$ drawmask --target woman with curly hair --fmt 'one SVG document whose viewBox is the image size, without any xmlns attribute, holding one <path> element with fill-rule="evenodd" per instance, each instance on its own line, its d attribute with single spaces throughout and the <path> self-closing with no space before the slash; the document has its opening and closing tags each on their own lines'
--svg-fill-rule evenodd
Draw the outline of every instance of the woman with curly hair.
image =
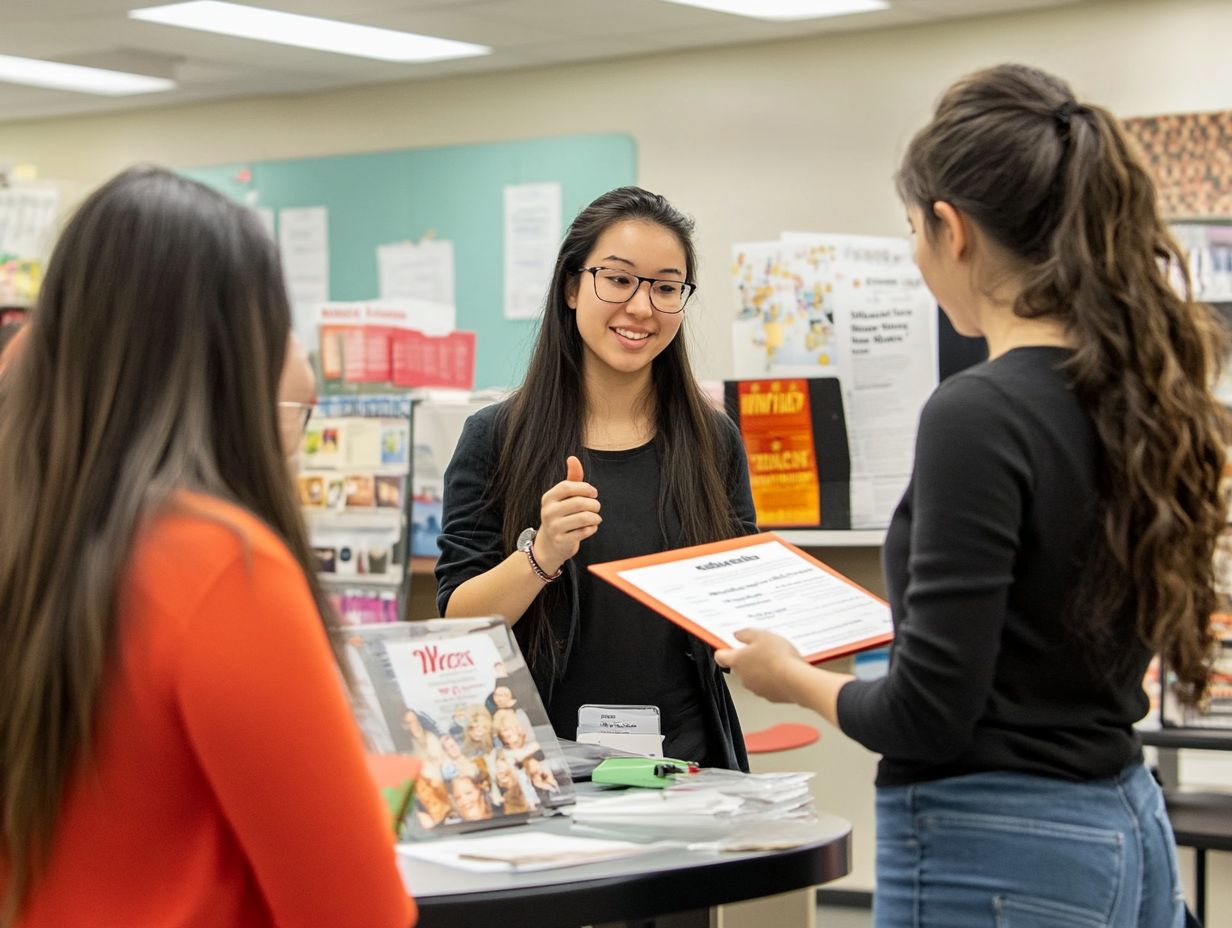
<svg viewBox="0 0 1232 928">
<path fill-rule="evenodd" d="M 1211 392 L 1225 346 L 1214 312 L 1173 289 L 1168 272 L 1186 265 L 1156 209 L 1154 187 L 1111 112 L 1076 99 L 1066 83 L 1030 67 L 1003 66 L 968 76 L 945 93 L 932 120 L 911 142 L 898 177 L 923 277 L 959 333 L 985 337 L 990 360 L 942 383 L 921 412 L 912 480 L 891 521 L 883 553 L 896 635 L 887 677 L 868 682 L 810 667 L 781 638 L 754 630 L 738 635 L 747 646 L 718 654 L 755 693 L 813 708 L 882 758 L 877 777 L 877 926 L 958 927 L 997 924 L 1180 926 L 1184 916 L 1173 840 L 1159 788 L 1145 768 L 1134 724 L 1149 708 L 1141 681 L 1153 653 L 1163 654 L 1190 703 L 1202 700 L 1212 672 L 1213 551 L 1225 518 L 1219 483 L 1227 451 L 1226 417 Z"/>
</svg>

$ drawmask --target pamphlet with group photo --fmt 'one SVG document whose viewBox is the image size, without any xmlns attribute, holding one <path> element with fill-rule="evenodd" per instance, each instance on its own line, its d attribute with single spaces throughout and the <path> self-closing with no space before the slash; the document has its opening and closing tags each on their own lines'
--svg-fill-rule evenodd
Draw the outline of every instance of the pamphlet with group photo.
<svg viewBox="0 0 1232 928">
<path fill-rule="evenodd" d="M 516 643 L 503 620 L 486 618 L 470 620 L 433 620 L 342 628 L 349 666 L 355 679 L 356 713 L 370 750 L 377 754 L 399 754 L 413 756 L 421 763 L 402 835 L 457 831 L 524 820 L 574 800 L 569 768 Z"/>
<path fill-rule="evenodd" d="M 766 533 L 590 566 L 591 571 L 716 648 L 741 647 L 734 634 L 741 629 L 754 628 L 774 632 L 789 640 L 806 660 L 815 663 L 886 644 L 893 636 L 889 606 L 881 599 L 773 533 Z"/>
</svg>

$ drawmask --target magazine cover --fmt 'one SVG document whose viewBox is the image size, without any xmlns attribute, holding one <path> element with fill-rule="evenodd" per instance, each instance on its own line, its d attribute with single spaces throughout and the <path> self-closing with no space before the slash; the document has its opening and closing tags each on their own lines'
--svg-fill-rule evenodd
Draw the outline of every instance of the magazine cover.
<svg viewBox="0 0 1232 928">
<path fill-rule="evenodd" d="M 378 754 L 401 754 L 416 758 L 421 764 L 401 832 L 403 837 L 465 830 L 525 820 L 552 808 L 574 802 L 568 766 L 515 640 L 502 620 L 486 619 L 436 620 L 348 627 L 338 632 L 346 638 L 348 663 L 355 680 L 356 713 L 370 750 Z"/>
</svg>

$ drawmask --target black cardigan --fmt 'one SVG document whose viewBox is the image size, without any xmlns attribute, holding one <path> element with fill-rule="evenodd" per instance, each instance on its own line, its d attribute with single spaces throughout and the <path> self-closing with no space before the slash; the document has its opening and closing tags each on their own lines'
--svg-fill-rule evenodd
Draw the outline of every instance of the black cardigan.
<svg viewBox="0 0 1232 928">
<path fill-rule="evenodd" d="M 501 536 L 503 514 L 501 502 L 489 496 L 497 466 L 506 403 L 484 408 L 468 418 L 445 475 L 443 525 L 438 544 L 441 552 L 435 570 L 438 587 L 437 606 L 442 616 L 454 590 L 464 582 L 497 566 L 508 554 Z M 726 768 L 748 770 L 748 761 L 740 725 L 722 670 L 713 660 L 713 649 L 694 637 L 691 652 L 699 676 L 708 726 L 708 741 L 722 747 Z M 714 413 L 726 445 L 726 467 L 729 501 L 743 528 L 748 535 L 757 531 L 744 446 L 736 426 L 724 414 Z M 565 643 L 555 674 L 546 680 L 534 674 L 544 705 L 549 704 L 554 681 L 565 672 L 579 622 L 578 577 L 571 560 L 564 565 L 564 576 L 570 607 L 568 615 L 553 619 L 555 637 Z M 664 514 L 671 548 L 679 545 L 680 526 L 676 512 L 668 511 Z"/>
</svg>

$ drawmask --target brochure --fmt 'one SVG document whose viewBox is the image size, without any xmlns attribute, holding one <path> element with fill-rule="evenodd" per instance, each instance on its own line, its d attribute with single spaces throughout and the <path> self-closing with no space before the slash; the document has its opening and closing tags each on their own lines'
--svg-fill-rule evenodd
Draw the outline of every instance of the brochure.
<svg viewBox="0 0 1232 928">
<path fill-rule="evenodd" d="M 590 566 L 591 571 L 716 648 L 742 647 L 733 635 L 743 628 L 759 628 L 786 637 L 809 662 L 815 663 L 886 644 L 893 636 L 889 607 L 886 602 L 773 533 L 766 533 Z"/>
<path fill-rule="evenodd" d="M 371 751 L 406 754 L 421 761 L 402 837 L 459 831 L 525 820 L 574 801 L 569 769 L 517 644 L 504 622 L 495 618 L 417 621 L 342 628 L 349 666 L 355 679 L 355 712 Z"/>
</svg>

